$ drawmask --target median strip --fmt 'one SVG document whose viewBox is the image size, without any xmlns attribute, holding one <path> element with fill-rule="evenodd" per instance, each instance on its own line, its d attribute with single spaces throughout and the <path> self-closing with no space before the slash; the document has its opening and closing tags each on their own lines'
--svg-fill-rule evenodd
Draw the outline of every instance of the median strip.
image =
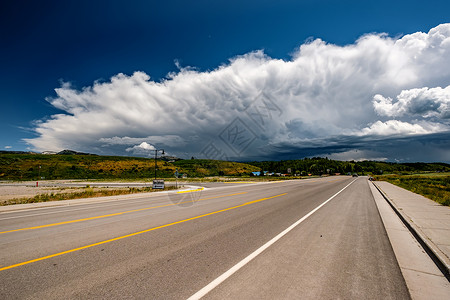
<svg viewBox="0 0 450 300">
<path fill-rule="evenodd" d="M 31 260 L 8 266 L 0 268 L 0 271 L 2 271 L 14 268 L 36 262 L 45 260 L 51 258 L 74 252 L 115 241 L 138 235 L 159 229 L 194 220 L 202 218 L 208 216 L 224 212 L 256 203 L 275 198 L 286 195 L 287 193 L 277 195 L 252 201 L 239 205 L 220 210 L 205 214 L 182 220 L 178 221 L 155 227 L 141 231 L 126 235 L 114 238 L 96 243 L 65 251 L 46 256 Z"/>
</svg>

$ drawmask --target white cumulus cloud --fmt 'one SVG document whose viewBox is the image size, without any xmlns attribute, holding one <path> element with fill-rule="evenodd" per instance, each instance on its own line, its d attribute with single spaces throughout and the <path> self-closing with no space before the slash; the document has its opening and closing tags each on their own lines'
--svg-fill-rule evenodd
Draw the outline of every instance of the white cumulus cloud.
<svg viewBox="0 0 450 300">
<path fill-rule="evenodd" d="M 413 124 L 396 120 L 389 120 L 385 122 L 378 121 L 363 129 L 356 135 L 367 135 L 390 136 L 396 136 L 419 135 L 438 133 L 449 129 L 443 126 L 444 125 L 430 123 L 426 122 L 422 122 L 422 124 Z"/>
<path fill-rule="evenodd" d="M 131 152 L 134 154 L 142 154 L 147 155 L 151 153 L 151 151 L 157 150 L 156 149 L 153 145 L 146 143 L 148 142 L 143 142 L 138 145 L 133 146 L 126 149 L 127 152 Z"/>
<path fill-rule="evenodd" d="M 404 116 L 404 115 L 419 116 L 425 118 L 436 117 L 444 119 L 450 119 L 450 85 L 445 88 L 438 87 L 434 88 L 417 88 L 408 90 L 404 90 L 396 97 L 397 101 L 395 103 L 392 98 L 386 98 L 381 95 L 375 95 L 373 104 L 375 110 L 378 114 L 391 117 Z"/>
<path fill-rule="evenodd" d="M 109 82 L 97 82 L 78 91 L 67 84 L 55 89 L 56 97 L 47 99 L 52 105 L 66 112 L 36 123 L 35 130 L 38 137 L 25 140 L 37 150 L 51 150 L 72 149 L 98 153 L 117 154 L 145 150 L 141 145 L 148 142 L 181 157 L 204 156 L 212 158 L 227 157 L 244 159 L 281 158 L 279 154 L 281 150 L 288 156 L 321 153 L 336 153 L 348 151 L 353 147 L 368 148 L 370 135 L 389 137 L 441 134 L 448 131 L 448 98 L 450 79 L 450 24 L 441 24 L 427 33 L 419 32 L 395 38 L 382 34 L 366 34 L 352 44 L 343 46 L 333 45 L 319 39 L 301 45 L 289 61 L 269 57 L 260 50 L 233 58 L 227 63 L 211 71 L 201 72 L 191 68 L 182 69 L 160 82 L 152 81 L 149 75 L 138 71 L 131 75 L 120 74 L 113 76 Z M 374 157 L 385 157 L 384 154 L 374 153 Z M 441 142 L 432 147 L 443 147 Z"/>
</svg>

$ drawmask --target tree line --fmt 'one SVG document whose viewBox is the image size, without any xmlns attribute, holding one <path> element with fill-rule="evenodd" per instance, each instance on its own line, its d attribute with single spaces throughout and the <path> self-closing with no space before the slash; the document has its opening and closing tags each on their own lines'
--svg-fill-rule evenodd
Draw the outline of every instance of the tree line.
<svg viewBox="0 0 450 300">
<path fill-rule="evenodd" d="M 290 174 L 306 175 L 310 174 L 315 175 L 334 174 L 338 173 L 341 174 L 356 173 L 360 175 L 368 174 L 379 175 L 390 173 L 406 174 L 410 173 L 427 172 L 446 172 L 450 171 L 450 165 L 445 163 L 401 163 L 370 161 L 344 161 L 332 160 L 327 158 L 317 157 L 296 160 L 274 161 L 247 162 L 248 164 L 259 167 L 263 171 L 267 171 L 271 173 L 275 173 Z"/>
</svg>

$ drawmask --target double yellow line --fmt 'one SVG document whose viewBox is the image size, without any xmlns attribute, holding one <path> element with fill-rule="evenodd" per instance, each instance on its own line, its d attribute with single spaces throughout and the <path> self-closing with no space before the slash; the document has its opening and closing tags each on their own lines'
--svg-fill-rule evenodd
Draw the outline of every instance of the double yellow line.
<svg viewBox="0 0 450 300">
<path fill-rule="evenodd" d="M 208 216 L 224 212 L 267 200 L 286 195 L 287 193 L 277 195 L 273 196 L 256 200 L 250 201 L 243 204 L 212 212 L 194 217 L 178 221 L 155 227 L 141 231 L 126 235 L 107 240 L 73 249 L 61 252 L 46 256 L 31 260 L 8 266 L 0 268 L 0 271 L 2 271 L 14 268 L 36 262 L 59 256 L 70 253 L 85 249 L 119 240 L 138 235 L 148 232 L 167 227 L 186 222 L 202 218 Z M 237 194 L 231 194 L 234 195 L 239 195 Z M 242 192 L 238 194 L 243 194 Z M 225 197 L 224 195 L 220 197 Z"/>
</svg>

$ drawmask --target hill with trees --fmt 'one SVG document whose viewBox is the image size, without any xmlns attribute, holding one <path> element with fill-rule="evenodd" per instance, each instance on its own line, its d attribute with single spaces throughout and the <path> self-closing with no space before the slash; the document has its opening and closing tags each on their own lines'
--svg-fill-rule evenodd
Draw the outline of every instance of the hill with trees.
<svg viewBox="0 0 450 300">
<path fill-rule="evenodd" d="M 334 174 L 338 173 L 343 174 L 351 173 L 379 175 L 389 173 L 404 174 L 426 172 L 445 172 L 450 171 L 450 165 L 445 163 L 396 163 L 372 161 L 343 161 L 331 160 L 327 158 L 315 157 L 313 158 L 306 158 L 298 160 L 274 161 L 248 162 L 247 163 L 258 167 L 264 171 L 286 174 L 290 168 L 292 174 L 308 175 L 309 174 L 315 175 Z"/>
<path fill-rule="evenodd" d="M 272 173 L 288 174 L 289 168 L 292 175 L 306 175 L 343 174 L 352 173 L 377 175 L 382 174 L 406 174 L 426 172 L 450 172 L 450 165 L 443 163 L 392 163 L 372 161 L 357 162 L 353 161 L 339 161 L 316 157 L 296 160 L 251 162 L 244 163 L 201 159 L 178 160 L 162 158 L 157 160 L 157 178 L 173 178 L 176 170 L 181 174 L 186 174 L 188 178 L 195 177 L 222 176 L 251 176 L 254 171 L 268 171 Z M 155 178 L 155 161 L 151 158 L 112 156 L 104 156 L 75 152 L 67 150 L 59 154 L 41 154 L 26 152 L 21 153 L 4 151 L 0 152 L 0 180 L 36 180 L 43 177 L 48 180 L 59 179 L 142 179 Z"/>
<path fill-rule="evenodd" d="M 11 153 L 6 153 L 4 150 L 0 155 L 0 180 L 35 180 L 41 178 L 49 180 L 58 179 L 134 179 L 155 178 L 155 160 L 150 158 L 112 156 L 105 156 L 75 153 L 66 151 L 61 154 Z M 224 176 L 239 176 L 248 175 L 253 171 L 259 171 L 258 167 L 243 163 L 209 160 L 187 160 L 167 161 L 163 158 L 157 159 L 157 178 L 173 178 L 174 174 L 177 169 L 179 174 L 185 174 L 189 177 Z"/>
</svg>

